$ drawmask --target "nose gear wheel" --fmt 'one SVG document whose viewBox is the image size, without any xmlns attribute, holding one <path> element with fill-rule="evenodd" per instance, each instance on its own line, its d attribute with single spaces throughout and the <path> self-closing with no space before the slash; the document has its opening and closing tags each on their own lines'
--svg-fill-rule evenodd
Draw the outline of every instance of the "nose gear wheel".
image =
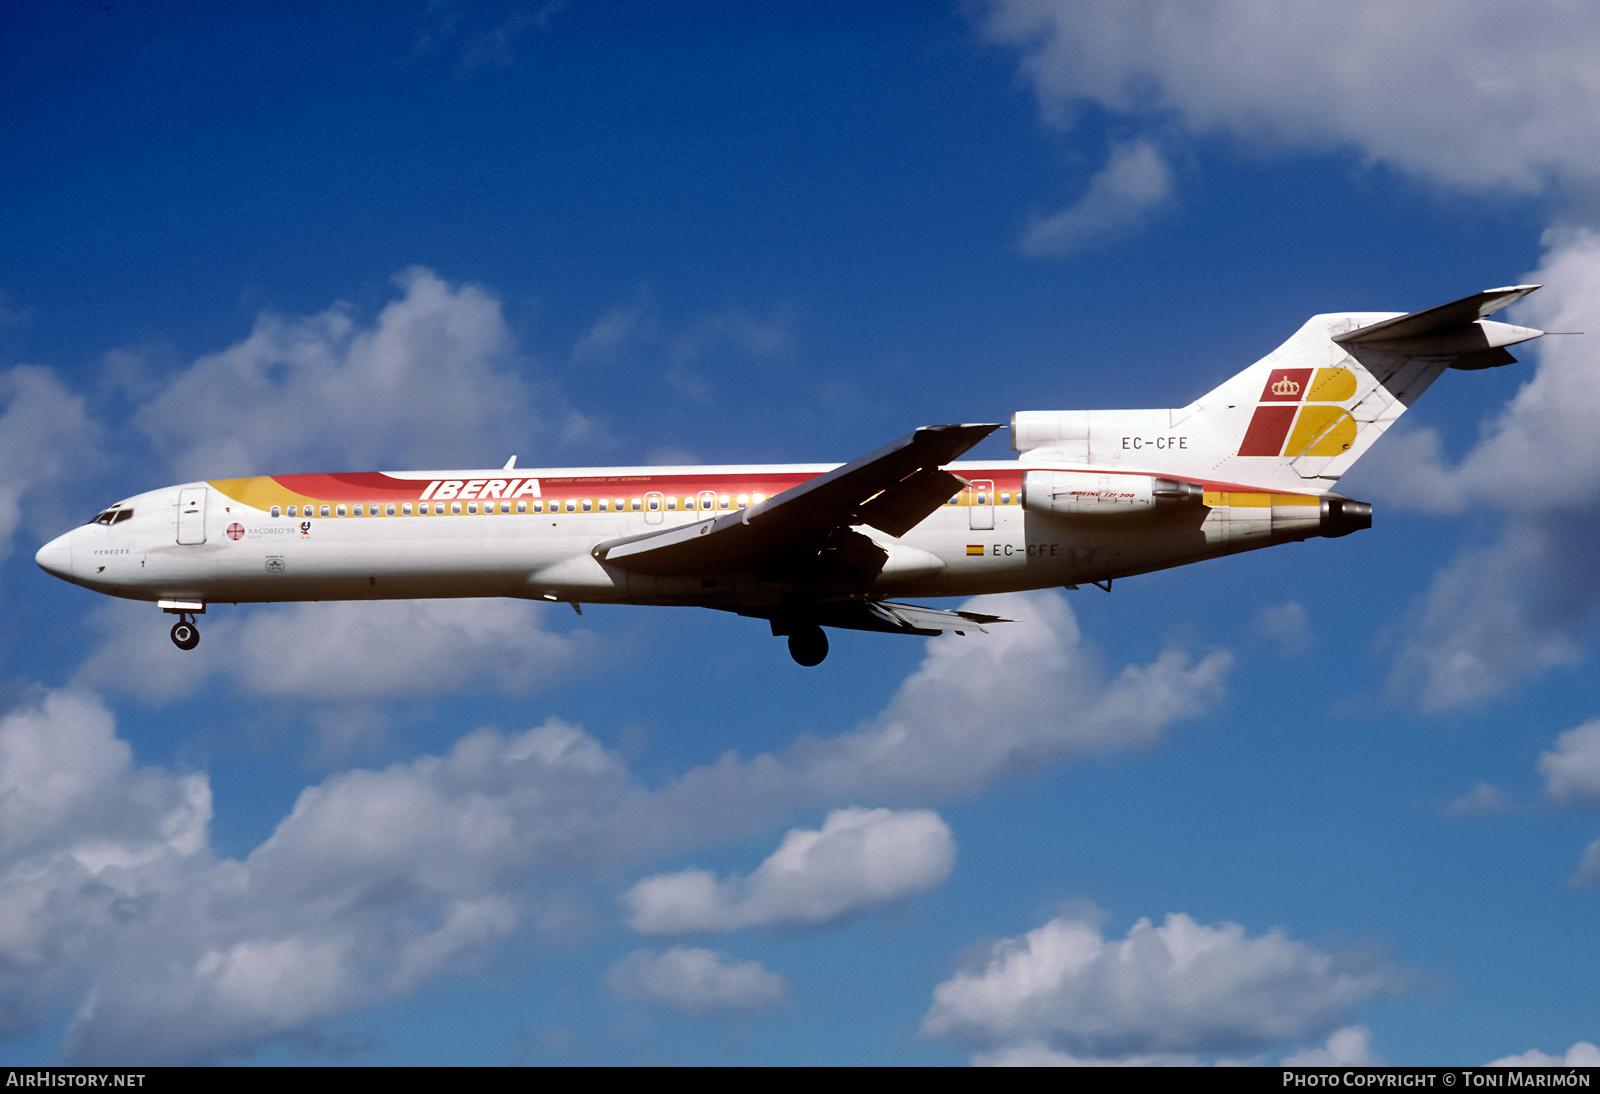
<svg viewBox="0 0 1600 1094">
<path fill-rule="evenodd" d="M 173 642 L 179 649 L 187 651 L 192 650 L 198 645 L 200 638 L 198 628 L 193 620 L 185 614 L 180 619 L 172 628 L 170 633 Z"/>
</svg>

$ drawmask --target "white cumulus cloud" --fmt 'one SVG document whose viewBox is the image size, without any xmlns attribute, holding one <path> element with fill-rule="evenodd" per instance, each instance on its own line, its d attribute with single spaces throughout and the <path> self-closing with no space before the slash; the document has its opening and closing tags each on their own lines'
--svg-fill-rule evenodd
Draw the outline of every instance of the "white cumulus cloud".
<svg viewBox="0 0 1600 1094">
<path fill-rule="evenodd" d="M 1295 1067 L 1376 1066 L 1383 1062 L 1372 1050 L 1370 1030 L 1363 1026 L 1352 1026 L 1340 1029 L 1331 1034 L 1323 1046 L 1298 1052 L 1283 1058 L 1280 1062 L 1282 1066 Z"/>
<path fill-rule="evenodd" d="M 660 934 L 731 930 L 754 925 L 821 924 L 865 907 L 891 902 L 939 884 L 948 877 L 956 851 L 947 825 L 931 810 L 848 809 L 832 810 L 820 830 L 792 829 L 777 850 L 747 877 L 735 875 L 720 881 L 708 871 L 694 869 L 644 878 L 622 896 L 631 911 L 629 924 L 641 933 Z"/>
<path fill-rule="evenodd" d="M 32 529 L 46 539 L 91 516 L 93 511 L 73 513 L 62 509 L 56 495 L 61 484 L 97 465 L 103 458 L 99 448 L 100 427 L 86 415 L 83 396 L 70 392 L 51 369 L 34 366 L 18 366 L 0 372 L 0 467 L 6 471 L 0 482 L 0 562 L 11 553 L 15 536 L 23 524 L 25 500 Z"/>
<path fill-rule="evenodd" d="M 1223 135 L 1252 148 L 1320 151 L 1341 148 L 1435 183 L 1462 188 L 1534 191 L 1554 180 L 1592 181 L 1600 175 L 1600 80 L 1591 61 L 1600 49 L 1600 13 L 1588 6 L 1545 0 L 1509 8 L 1466 0 L 1436 0 L 1398 5 L 1381 0 L 1357 0 L 1333 7 L 1307 0 L 999 0 L 988 7 L 983 25 L 990 39 L 1017 49 L 1046 120 L 1065 128 L 1086 103 L 1194 135 Z"/>
<path fill-rule="evenodd" d="M 1582 1041 L 1574 1043 L 1562 1056 L 1555 1056 L 1536 1050 L 1497 1059 L 1482 1066 L 1492 1067 L 1600 1067 L 1600 1048 L 1591 1042 Z"/>
<path fill-rule="evenodd" d="M 606 980 L 613 991 L 622 998 L 658 1004 L 697 1016 L 721 1012 L 749 1012 L 769 1009 L 783 1003 L 787 997 L 787 983 L 756 961 L 735 963 L 715 952 L 706 949 L 677 947 L 659 954 L 643 950 L 627 955 L 609 970 Z"/>
<path fill-rule="evenodd" d="M 1511 812 L 1517 808 L 1516 802 L 1503 788 L 1480 781 L 1470 790 L 1447 805 L 1446 814 L 1455 817 L 1483 817 Z"/>
<path fill-rule="evenodd" d="M 1220 701 L 1233 658 L 1223 650 L 1197 658 L 1175 647 L 1162 652 L 1155 661 L 1108 674 L 1082 636 L 1065 598 L 1055 591 L 976 598 L 968 603 L 972 610 L 1002 615 L 1019 622 L 995 625 L 989 635 L 932 638 L 921 667 L 903 683 L 883 713 L 853 734 L 799 743 L 782 761 L 806 786 L 840 795 L 898 793 L 922 798 L 974 793 L 1004 776 L 1059 760 L 1154 745 L 1173 722 L 1200 714 Z"/>
<path fill-rule="evenodd" d="M 653 787 L 642 784 L 619 756 L 576 728 L 553 720 L 519 734 L 480 729 L 446 752 L 377 770 L 350 769 L 308 787 L 269 838 L 240 859 L 221 858 L 208 845 L 210 798 L 205 776 L 137 767 L 98 700 L 75 693 L 46 693 L 0 720 L 0 983 L 0 1027 L 23 1033 L 72 1010 L 62 1055 L 71 1061 L 198 1062 L 245 1056 L 276 1039 L 309 1037 L 350 1009 L 400 998 L 485 959 L 516 932 L 538 931 L 550 907 L 570 908 L 565 893 L 668 854 L 783 822 L 797 809 L 833 808 L 864 795 L 932 801 L 977 790 L 1045 763 L 1156 742 L 1172 722 L 1207 709 L 1221 693 L 1227 655 L 1194 660 L 1178 651 L 1110 673 L 1083 644 L 1061 596 L 1043 594 L 976 603 L 1026 620 L 994 638 L 939 638 L 883 714 L 853 731 L 750 758 L 726 757 Z M 913 810 L 836 810 L 818 830 L 790 833 L 773 856 L 744 879 L 712 880 L 712 898 L 693 911 L 704 921 L 817 922 L 936 884 L 950 869 L 950 834 L 936 815 Z M 229 667 L 244 684 L 273 695 L 364 695 L 396 685 L 390 671 L 353 652 L 345 667 L 372 675 L 364 685 L 334 682 L 316 664 L 289 659 L 279 683 Z M 749 1000 L 778 998 L 770 975 L 730 965 Z M 442 605 L 439 626 L 471 629 L 478 604 Z M 712 999 L 726 978 L 701 956 L 673 959 L 705 973 Z M 392 648 L 408 675 L 432 670 Z M 511 658 L 478 680 L 519 671 Z M 502 642 L 520 623 L 508 633 L 489 626 L 481 641 Z M 374 632 L 372 660 L 387 649 Z"/>
<path fill-rule="evenodd" d="M 1019 1046 L 1043 1046 L 1076 1058 L 1109 1059 L 1258 1049 L 1332 1032 L 1364 1000 L 1398 986 L 1398 975 L 1385 963 L 1357 956 L 1326 953 L 1289 939 L 1277 929 L 1252 939 L 1236 924 L 1205 926 L 1182 914 L 1171 914 L 1160 927 L 1141 919 L 1122 940 L 1107 939 L 1091 924 L 1060 917 L 1023 936 L 994 944 L 985 962 L 940 984 L 921 1027 L 926 1035 L 959 1040 L 994 1053 Z"/>
<path fill-rule="evenodd" d="M 1563 733 L 1556 739 L 1554 751 L 1542 752 L 1537 767 L 1546 780 L 1546 792 L 1555 801 L 1600 805 L 1600 720 L 1595 720 Z"/>
<path fill-rule="evenodd" d="M 1173 182 L 1171 170 L 1159 149 L 1150 141 L 1140 140 L 1113 147 L 1107 164 L 1091 179 L 1087 191 L 1078 201 L 1046 217 L 1034 217 L 1020 243 L 1025 254 L 1053 255 L 1070 253 L 1100 238 L 1138 226 L 1148 214 L 1170 200 Z"/>
<path fill-rule="evenodd" d="M 1314 643 L 1307 612 L 1303 605 L 1294 600 L 1283 604 L 1263 606 L 1256 614 L 1253 621 L 1253 629 L 1278 644 L 1281 651 L 1288 655 L 1297 656 L 1308 652 Z"/>
<path fill-rule="evenodd" d="M 373 470 L 388 467 L 497 466 L 515 450 L 528 462 L 531 443 L 547 449 L 552 441 L 582 439 L 592 426 L 551 391 L 525 377 L 498 301 L 481 286 L 449 284 L 423 268 L 412 268 L 395 279 L 402 295 L 384 308 L 371 325 L 360 324 L 343 305 L 313 316 L 262 315 L 246 340 L 195 362 L 138 409 L 133 422 L 169 459 L 176 475 L 195 479 L 312 470 Z"/>
</svg>

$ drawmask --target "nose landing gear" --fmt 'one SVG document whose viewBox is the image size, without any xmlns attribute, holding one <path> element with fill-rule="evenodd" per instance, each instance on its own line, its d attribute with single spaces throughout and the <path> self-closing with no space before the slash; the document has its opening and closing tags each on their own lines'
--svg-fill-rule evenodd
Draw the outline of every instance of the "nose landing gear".
<svg viewBox="0 0 1600 1094">
<path fill-rule="evenodd" d="M 204 613 L 206 608 L 205 602 L 194 601 L 162 600 L 157 602 L 159 607 L 166 613 L 178 616 L 178 622 L 174 624 L 170 633 L 173 643 L 181 650 L 193 650 L 199 643 L 199 633 L 195 617 Z"/>
<path fill-rule="evenodd" d="M 199 643 L 200 637 L 197 625 L 185 613 L 171 629 L 171 639 L 178 648 L 186 651 L 194 649 Z"/>
</svg>

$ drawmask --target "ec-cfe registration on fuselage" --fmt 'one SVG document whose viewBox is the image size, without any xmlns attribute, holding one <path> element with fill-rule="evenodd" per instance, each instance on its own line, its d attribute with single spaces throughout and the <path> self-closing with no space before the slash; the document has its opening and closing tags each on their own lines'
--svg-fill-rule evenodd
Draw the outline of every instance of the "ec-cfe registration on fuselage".
<svg viewBox="0 0 1600 1094">
<path fill-rule="evenodd" d="M 263 476 L 183 484 L 129 497 L 39 549 L 36 561 L 48 572 L 97 592 L 155 603 L 179 617 L 171 637 L 184 650 L 199 642 L 195 619 L 209 603 L 462 597 L 520 597 L 560 602 L 700 606 L 766 619 L 801 665 L 818 665 L 828 652 L 823 626 L 924 635 L 982 629 L 999 617 L 911 604 L 907 600 L 1095 583 L 1314 536 L 1340 536 L 1371 526 L 1371 508 L 1332 491 L 1338 479 L 1445 369 L 1479 369 L 1513 362 L 1506 347 L 1543 333 L 1484 318 L 1538 287 L 1513 285 L 1416 313 L 1336 313 L 1315 316 L 1277 350 L 1188 406 L 1176 409 L 1018 412 L 1010 422 L 1015 462 L 955 462 L 997 424 L 930 425 L 848 464 L 569 469 L 438 471 Z"/>
</svg>

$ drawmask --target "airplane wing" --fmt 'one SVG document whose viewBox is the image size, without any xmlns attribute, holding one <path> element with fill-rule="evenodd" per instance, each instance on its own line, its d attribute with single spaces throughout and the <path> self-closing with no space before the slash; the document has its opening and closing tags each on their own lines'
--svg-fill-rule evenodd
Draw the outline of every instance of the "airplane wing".
<svg viewBox="0 0 1600 1094">
<path fill-rule="evenodd" d="M 760 568 L 817 555 L 838 530 L 865 523 L 898 537 L 911 529 L 967 485 L 964 479 L 940 469 L 1000 427 L 998 423 L 925 426 L 885 447 L 742 510 L 695 523 L 603 542 L 594 551 L 602 563 L 635 573 L 665 576 Z"/>
</svg>

